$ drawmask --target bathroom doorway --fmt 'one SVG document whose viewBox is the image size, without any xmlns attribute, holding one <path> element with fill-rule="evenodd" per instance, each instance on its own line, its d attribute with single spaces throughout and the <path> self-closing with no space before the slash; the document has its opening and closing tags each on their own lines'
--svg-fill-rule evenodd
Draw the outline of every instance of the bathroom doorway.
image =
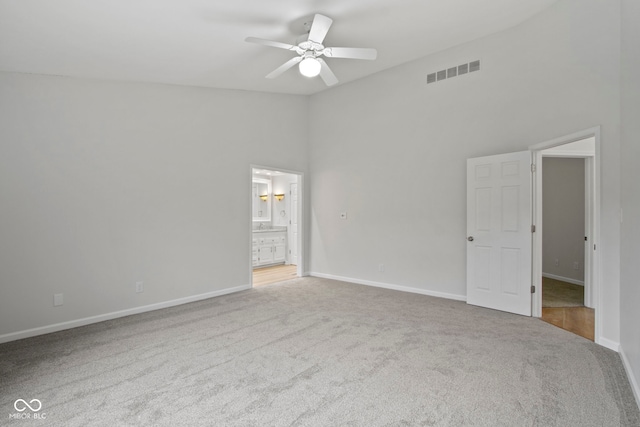
<svg viewBox="0 0 640 427">
<path fill-rule="evenodd" d="M 302 276 L 303 257 L 302 248 L 303 235 L 302 230 L 302 186 L 303 174 L 296 172 L 260 166 L 251 166 L 251 173 L 252 182 L 251 197 L 252 218 L 251 223 L 251 281 L 252 287 L 276 283 Z"/>
</svg>

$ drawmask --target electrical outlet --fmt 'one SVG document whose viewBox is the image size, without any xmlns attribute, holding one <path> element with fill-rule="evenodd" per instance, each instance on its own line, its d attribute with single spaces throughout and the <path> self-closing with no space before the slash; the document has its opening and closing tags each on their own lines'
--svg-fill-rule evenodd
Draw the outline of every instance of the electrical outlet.
<svg viewBox="0 0 640 427">
<path fill-rule="evenodd" d="M 53 303 L 54 307 L 61 306 L 62 306 L 64 302 L 63 299 L 63 294 L 54 294 L 53 299 Z"/>
<path fill-rule="evenodd" d="M 576 260 L 573 264 L 574 271 L 575 270 L 579 270 L 579 262 L 577 261 Z"/>
<path fill-rule="evenodd" d="M 384 264 L 379 264 L 378 270 L 380 271 L 378 272 L 384 272 L 385 268 Z"/>
<path fill-rule="evenodd" d="M 554 262 L 555 266 L 559 266 L 559 259 L 556 258 Z"/>
<path fill-rule="evenodd" d="M 142 281 L 137 281 L 135 285 L 135 289 L 136 293 L 142 293 L 144 289 L 144 285 Z"/>
</svg>

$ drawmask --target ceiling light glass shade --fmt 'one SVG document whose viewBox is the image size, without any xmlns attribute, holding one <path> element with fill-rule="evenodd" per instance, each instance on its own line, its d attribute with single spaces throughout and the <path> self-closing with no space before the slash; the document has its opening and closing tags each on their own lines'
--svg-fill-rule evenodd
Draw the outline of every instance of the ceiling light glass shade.
<svg viewBox="0 0 640 427">
<path fill-rule="evenodd" d="M 301 74 L 307 77 L 314 77 L 319 75 L 321 68 L 321 64 L 317 59 L 309 57 L 302 60 L 299 64 L 299 70 Z"/>
</svg>

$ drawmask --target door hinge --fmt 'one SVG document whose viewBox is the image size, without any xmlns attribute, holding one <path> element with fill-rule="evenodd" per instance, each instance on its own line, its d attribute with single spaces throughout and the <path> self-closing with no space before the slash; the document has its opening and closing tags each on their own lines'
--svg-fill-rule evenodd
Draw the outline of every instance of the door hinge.
<svg viewBox="0 0 640 427">
<path fill-rule="evenodd" d="M 533 162 L 531 165 L 531 171 L 532 173 L 536 172 L 536 166 Z"/>
<path fill-rule="evenodd" d="M 588 241 L 588 237 L 586 235 L 584 238 L 585 241 Z"/>
<path fill-rule="evenodd" d="M 535 286 L 532 285 L 531 288 L 531 292 L 532 294 L 535 293 Z"/>
<path fill-rule="evenodd" d="M 535 233 L 536 229 L 536 226 L 535 225 L 531 225 L 531 233 Z"/>
</svg>

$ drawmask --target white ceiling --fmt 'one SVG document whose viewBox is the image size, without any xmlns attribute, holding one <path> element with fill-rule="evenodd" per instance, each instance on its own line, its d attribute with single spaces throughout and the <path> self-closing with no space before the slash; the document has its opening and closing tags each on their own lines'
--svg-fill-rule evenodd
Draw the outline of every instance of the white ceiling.
<svg viewBox="0 0 640 427">
<path fill-rule="evenodd" d="M 372 47 L 378 49 L 378 60 L 326 59 L 341 84 L 519 24 L 559 0 L 211 0 L 0 0 L 0 71 L 59 75 L 125 81 L 151 82 L 195 86 L 240 89 L 293 94 L 312 94 L 326 89 L 319 77 L 309 79 L 301 76 L 295 66 L 277 79 L 270 80 L 263 77 L 296 54 L 290 51 L 247 43 L 243 39 L 250 36 L 294 44 L 297 37 L 304 33 L 303 23 L 319 12 L 335 20 L 325 40 L 325 46 Z"/>
</svg>

